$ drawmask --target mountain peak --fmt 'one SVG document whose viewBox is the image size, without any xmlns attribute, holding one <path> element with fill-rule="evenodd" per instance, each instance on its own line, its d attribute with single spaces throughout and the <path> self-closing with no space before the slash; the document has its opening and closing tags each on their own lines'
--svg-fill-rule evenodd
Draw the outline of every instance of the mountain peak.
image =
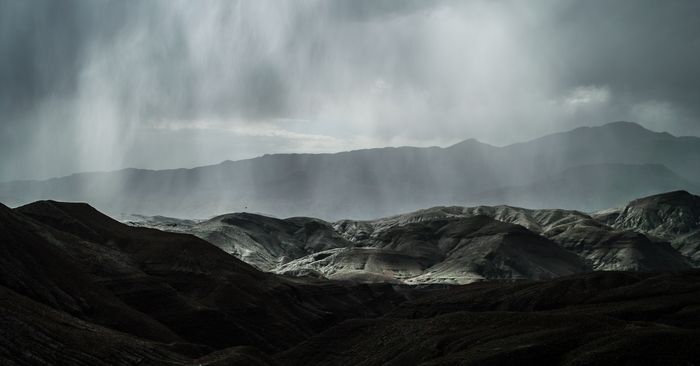
<svg viewBox="0 0 700 366">
<path fill-rule="evenodd" d="M 612 122 L 606 123 L 598 127 L 617 127 L 632 128 L 648 130 L 643 126 L 640 124 L 635 122 L 625 121 L 616 121 Z"/>
<path fill-rule="evenodd" d="M 606 130 L 610 130 L 618 132 L 629 133 L 634 133 L 641 134 L 659 136 L 672 137 L 674 136 L 666 132 L 659 132 L 651 130 L 640 124 L 635 122 L 623 121 L 615 121 L 591 128 L 593 129 Z"/>
<path fill-rule="evenodd" d="M 481 142 L 474 138 L 470 138 L 454 144 L 447 147 L 449 149 L 459 148 L 478 147 L 491 147 L 493 146 L 482 142 Z"/>
<path fill-rule="evenodd" d="M 43 222 L 50 222 L 60 227 L 68 226 L 77 227 L 81 227 L 86 233 L 92 237 L 99 237 L 97 233 L 99 228 L 117 228 L 122 226 L 122 224 L 99 211 L 89 204 L 81 202 L 63 202 L 51 200 L 41 200 L 16 208 L 15 211 Z"/>
<path fill-rule="evenodd" d="M 17 208 L 18 211 L 26 213 L 31 212 L 56 213 L 61 212 L 65 214 L 67 212 L 80 212 L 84 214 L 95 215 L 104 215 L 87 203 L 83 202 L 64 202 L 52 200 L 40 200 Z"/>
</svg>

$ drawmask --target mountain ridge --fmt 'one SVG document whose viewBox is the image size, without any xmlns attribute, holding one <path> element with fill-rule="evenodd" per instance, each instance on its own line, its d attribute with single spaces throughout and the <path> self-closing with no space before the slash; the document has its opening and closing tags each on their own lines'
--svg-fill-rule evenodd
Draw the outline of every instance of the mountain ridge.
<svg viewBox="0 0 700 366">
<path fill-rule="evenodd" d="M 388 244 L 373 249 L 350 247 L 341 263 L 351 263 L 364 255 L 375 269 L 412 260 L 401 251 L 429 258 L 431 250 L 443 248 L 448 257 L 462 261 L 456 267 L 470 266 L 495 279 L 466 285 L 402 286 L 380 270 L 364 276 L 351 271 L 333 280 L 313 278 L 313 270 L 290 277 L 257 271 L 208 242 L 186 234 L 128 226 L 113 220 L 87 204 L 42 201 L 14 209 L 0 206 L 0 364 L 47 365 L 70 363 L 104 365 L 266 365 L 429 364 L 537 363 L 558 364 L 618 364 L 621 357 L 634 363 L 683 364 L 700 360 L 697 348 L 700 283 L 700 271 L 687 269 L 637 272 L 604 271 L 566 274 L 582 262 L 556 238 L 560 228 L 602 225 L 584 213 L 564 210 L 532 210 L 509 207 L 437 207 L 385 221 L 334 223 L 348 229 L 359 223 L 360 229 L 373 224 L 369 239 Z M 299 240 L 311 240 L 328 228 L 319 219 L 289 218 L 282 230 Z M 247 226 L 263 219 L 254 214 L 218 216 L 218 221 L 241 226 L 240 218 L 248 220 Z M 196 222 L 165 220 L 181 229 Z M 284 225 L 277 218 L 267 224 Z M 373 281 L 387 282 L 379 284 L 359 284 Z M 671 192 L 670 198 L 686 195 Z"/>
<path fill-rule="evenodd" d="M 613 174 L 599 174 L 597 181 L 602 199 L 591 201 L 561 191 L 559 196 L 569 196 L 567 205 L 560 204 L 554 190 L 544 189 L 538 196 L 528 192 L 511 192 L 503 197 L 483 193 L 518 185 L 537 184 L 544 177 L 555 177 L 574 168 L 597 166 L 602 169 L 611 164 L 623 164 L 626 171 L 611 170 L 620 185 L 634 184 L 639 187 L 633 194 L 644 195 L 675 189 L 684 189 L 695 192 L 699 182 L 700 138 L 680 139 L 669 134 L 653 132 L 633 123 L 619 122 L 596 127 L 577 129 L 503 147 L 493 146 L 469 139 L 448 147 L 409 147 L 366 149 L 330 154 L 278 154 L 187 169 L 153 170 L 127 169 L 113 172 L 85 173 L 42 181 L 0 183 L 0 199 L 16 206 L 42 199 L 55 199 L 63 201 L 84 201 L 113 216 L 125 213 L 193 218 L 246 210 L 267 213 L 274 216 L 309 216 L 327 219 L 380 217 L 430 206 L 453 204 L 471 205 L 520 203 L 525 197 L 540 197 L 527 206 L 573 208 L 588 211 L 594 211 L 624 203 L 631 197 L 622 190 L 606 190 Z M 653 172 L 640 173 L 637 167 L 652 166 L 667 167 L 663 185 L 654 187 Z M 564 181 L 563 189 L 572 185 Z"/>
<path fill-rule="evenodd" d="M 466 139 L 447 146 L 430 146 L 422 147 L 405 145 L 403 146 L 393 146 L 365 148 L 333 152 L 315 153 L 269 153 L 254 157 L 234 160 L 228 159 L 215 163 L 196 166 L 188 168 L 171 168 L 155 169 L 132 167 L 127 167 L 113 170 L 76 172 L 70 174 L 44 178 L 26 179 L 20 179 L 4 181 L 0 181 L 0 184 L 19 182 L 38 182 L 65 178 L 87 174 L 99 174 L 129 171 L 154 172 L 188 171 L 197 169 L 215 167 L 217 166 L 254 160 L 266 157 L 277 156 L 289 156 L 312 155 L 320 156 L 327 155 L 335 155 L 366 151 L 371 151 L 389 149 L 401 149 L 405 148 L 416 149 L 449 149 L 461 146 L 477 145 L 494 148 L 503 148 L 517 145 L 526 144 L 552 136 L 557 136 L 582 130 L 602 128 L 607 126 L 626 125 L 634 126 L 646 131 L 651 132 L 655 134 L 684 139 L 700 139 L 700 137 L 694 136 L 676 136 L 666 132 L 659 132 L 650 130 L 635 122 L 621 121 L 615 121 L 596 126 L 585 126 L 579 127 L 566 131 L 552 133 L 544 136 L 525 141 L 512 143 L 500 146 L 483 142 L 475 138 L 466 138 Z"/>
<path fill-rule="evenodd" d="M 505 205 L 493 206 L 439 206 L 373 220 L 342 220 L 331 222 L 309 217 L 274 218 L 248 213 L 233 213 L 198 222 L 149 219 L 129 223 L 138 226 L 149 226 L 165 230 L 190 233 L 209 241 L 229 253 L 261 270 L 292 276 L 307 276 L 360 281 L 416 284 L 427 283 L 465 283 L 482 280 L 507 279 L 540 279 L 589 270 L 604 271 L 614 270 L 643 271 L 681 270 L 691 268 L 699 247 L 693 233 L 700 232 L 700 205 L 698 205 L 697 223 L 691 222 L 696 227 L 686 229 L 691 235 L 676 235 L 675 231 L 666 230 L 664 235 L 658 235 L 640 220 L 633 221 L 635 225 L 617 224 L 615 213 L 621 209 L 607 210 L 604 215 L 564 209 L 532 209 Z M 640 201 L 666 201 L 680 193 L 670 192 L 631 201 L 628 206 Z M 685 193 L 671 202 L 679 208 L 700 197 Z M 528 254 L 528 250 L 534 250 L 535 255 Z M 563 265 L 553 265 L 557 260 Z M 543 255 L 551 260 L 542 260 Z"/>
</svg>

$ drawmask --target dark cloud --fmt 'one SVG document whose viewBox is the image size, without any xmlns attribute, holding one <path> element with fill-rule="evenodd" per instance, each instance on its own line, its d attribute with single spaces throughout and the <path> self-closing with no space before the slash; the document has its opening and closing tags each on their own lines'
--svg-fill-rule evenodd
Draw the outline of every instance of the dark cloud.
<svg viewBox="0 0 700 366">
<path fill-rule="evenodd" d="M 155 1 L 143 2 L 94 0 L 30 1 L 0 0 L 0 155 L 0 180 L 67 174 L 79 170 L 113 169 L 127 166 L 170 167 L 209 163 L 270 152 L 295 151 L 330 151 L 361 147 L 402 144 L 445 144 L 472 137 L 501 145 L 577 126 L 617 120 L 635 120 L 651 128 L 679 134 L 700 135 L 700 4 L 696 1 L 533 1 L 368 1 Z M 167 154 L 162 150 L 177 144 L 178 154 Z"/>
<path fill-rule="evenodd" d="M 563 52 L 561 68 L 561 81 L 567 85 L 578 85 L 582 83 L 613 85 L 620 92 L 636 94 L 644 98 L 659 98 L 685 102 L 696 100 L 700 89 L 700 69 L 694 66 L 700 63 L 700 3 L 693 1 L 673 1 L 664 3 L 644 1 L 619 1 L 615 2 L 597 1 L 575 2 L 563 9 L 555 20 L 553 32 L 558 33 L 553 49 Z"/>
</svg>

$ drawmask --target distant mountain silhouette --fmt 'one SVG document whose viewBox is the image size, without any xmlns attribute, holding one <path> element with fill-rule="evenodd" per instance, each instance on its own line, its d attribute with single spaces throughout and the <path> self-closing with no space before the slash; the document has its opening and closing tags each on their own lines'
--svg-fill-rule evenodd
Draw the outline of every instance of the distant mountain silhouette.
<svg viewBox="0 0 700 366">
<path fill-rule="evenodd" d="M 521 186 L 504 187 L 482 193 L 482 200 L 497 203 L 505 203 L 512 205 L 535 208 L 543 207 L 548 208 L 557 207 L 590 211 L 598 210 L 602 208 L 618 206 L 638 197 L 676 190 L 683 189 L 700 192 L 700 186 L 678 175 L 665 166 L 658 164 L 643 164 L 639 165 L 621 164 L 606 164 L 585 165 L 568 168 L 558 174 Z"/>
<path fill-rule="evenodd" d="M 472 139 L 444 148 L 435 147 L 425 148 L 406 147 L 370 149 L 330 154 L 278 154 L 191 169 L 153 170 L 128 169 L 101 173 L 83 173 L 41 181 L 19 181 L 0 184 L 0 201 L 15 205 L 46 199 L 88 202 L 108 214 L 134 213 L 180 217 L 210 217 L 217 214 L 242 211 L 262 212 L 278 216 L 312 216 L 327 219 L 354 218 L 374 218 L 431 206 L 453 204 L 506 204 L 525 203 L 529 206 L 570 208 L 591 211 L 620 205 L 635 196 L 657 193 L 671 189 L 683 189 L 697 193 L 700 176 L 700 137 L 676 137 L 667 133 L 652 132 L 635 123 L 615 122 L 597 127 L 585 127 L 503 147 L 487 145 Z"/>
</svg>

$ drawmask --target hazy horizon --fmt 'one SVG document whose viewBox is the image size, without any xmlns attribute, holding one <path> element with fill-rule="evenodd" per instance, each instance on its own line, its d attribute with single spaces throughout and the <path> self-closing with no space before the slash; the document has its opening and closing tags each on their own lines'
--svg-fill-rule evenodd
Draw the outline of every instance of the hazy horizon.
<svg viewBox="0 0 700 366">
<path fill-rule="evenodd" d="M 700 135 L 700 69 L 700 33 L 697 26 L 700 4 L 692 1 L 663 2 L 645 1 L 475 1 L 334 1 L 160 1 L 138 2 L 69 0 L 61 2 L 0 0 L 0 155 L 0 181 L 47 178 L 88 171 L 108 171 L 130 167 L 157 169 L 199 166 L 275 153 L 321 153 L 390 146 L 447 146 L 471 137 L 497 147 L 579 127 L 623 120 L 636 122 L 649 129 L 679 135 Z"/>
<path fill-rule="evenodd" d="M 700 322 L 700 88 L 700 0 L 0 0 L 0 365 L 221 365 L 550 364 L 700 364 Z"/>
<path fill-rule="evenodd" d="M 185 166 L 176 165 L 168 167 L 150 167 L 128 166 L 114 169 L 104 170 L 76 171 L 64 175 L 30 178 L 23 178 L 0 181 L 0 183 L 4 183 L 18 181 L 39 181 L 68 176 L 76 174 L 113 172 L 130 169 L 159 171 L 160 170 L 167 170 L 190 169 L 209 166 L 214 166 L 229 161 L 238 161 L 254 159 L 268 155 L 287 154 L 336 154 L 364 150 L 407 147 L 429 148 L 431 147 L 446 148 L 465 141 L 472 140 L 478 141 L 479 143 L 495 147 L 506 147 L 515 144 L 524 143 L 539 139 L 539 138 L 560 133 L 571 131 L 571 129 L 560 131 L 554 131 L 550 133 L 530 139 L 521 141 L 517 141 L 507 144 L 500 145 L 494 144 L 474 138 L 467 137 L 455 140 L 455 142 L 444 145 L 426 145 L 424 146 L 410 145 L 378 146 L 366 147 L 361 147 L 356 149 L 322 152 L 311 152 L 301 151 L 276 153 L 272 152 L 259 154 L 248 157 L 242 157 L 239 159 L 226 159 L 197 165 Z M 652 130 L 636 122 L 628 121 L 612 121 L 596 125 L 586 126 L 581 126 L 574 128 L 596 127 L 600 127 L 614 123 L 633 123 L 653 132 L 662 133 L 668 131 L 658 131 Z M 688 135 L 679 137 L 700 137 Z"/>
</svg>

